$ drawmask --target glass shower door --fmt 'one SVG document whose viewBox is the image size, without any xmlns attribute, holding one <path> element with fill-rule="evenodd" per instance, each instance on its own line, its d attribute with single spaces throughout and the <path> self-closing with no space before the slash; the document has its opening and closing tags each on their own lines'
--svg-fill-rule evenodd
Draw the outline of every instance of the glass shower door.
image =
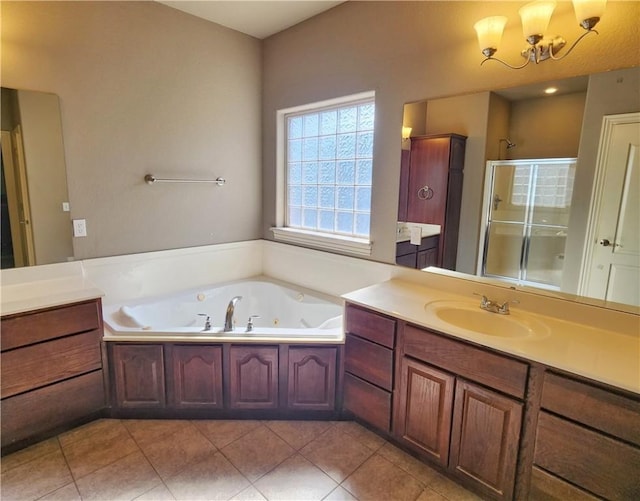
<svg viewBox="0 0 640 501">
<path fill-rule="evenodd" d="M 560 287 L 564 260 L 564 253 L 575 169 L 575 159 L 535 159 L 527 160 L 488 162 L 487 189 L 491 191 L 485 194 L 485 237 L 482 252 L 482 275 L 497 277 L 524 283 L 530 283 L 556 289 Z"/>
</svg>

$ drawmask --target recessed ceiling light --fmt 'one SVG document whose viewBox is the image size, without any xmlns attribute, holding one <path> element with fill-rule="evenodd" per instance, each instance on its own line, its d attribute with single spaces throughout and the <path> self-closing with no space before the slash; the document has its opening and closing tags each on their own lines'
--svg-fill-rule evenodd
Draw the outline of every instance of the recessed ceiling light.
<svg viewBox="0 0 640 501">
<path fill-rule="evenodd" d="M 555 87 L 548 87 L 550 88 L 546 88 L 544 92 L 546 93 L 544 94 L 552 94 L 556 93 L 558 89 Z"/>
</svg>

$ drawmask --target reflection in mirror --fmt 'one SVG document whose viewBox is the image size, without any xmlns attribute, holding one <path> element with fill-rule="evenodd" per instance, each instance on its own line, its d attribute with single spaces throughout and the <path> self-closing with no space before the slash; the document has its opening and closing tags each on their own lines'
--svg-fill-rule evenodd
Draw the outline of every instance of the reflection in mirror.
<svg viewBox="0 0 640 501">
<path fill-rule="evenodd" d="M 640 67 L 601 74 L 528 85 L 524 87 L 442 98 L 404 104 L 403 127 L 411 127 L 411 137 L 402 139 L 401 201 L 410 182 L 402 174 L 410 171 L 413 136 L 453 133 L 467 136 L 456 271 L 481 276 L 499 276 L 508 284 L 531 288 L 532 283 L 541 293 L 558 294 L 578 299 L 577 295 L 609 301 L 605 306 L 615 308 L 617 303 L 637 306 L 639 301 L 638 285 L 630 284 L 640 273 L 640 253 L 627 256 L 625 272 L 616 275 L 629 277 L 623 294 L 607 292 L 594 293 L 593 281 L 604 282 L 611 279 L 616 270 L 608 264 L 602 279 L 586 277 L 586 260 L 603 237 L 592 213 L 599 204 L 591 202 L 599 161 L 599 143 L 604 116 L 634 112 L 640 108 L 637 91 L 640 78 Z M 486 172 L 488 161 L 535 160 L 546 162 L 550 159 L 575 159 L 575 182 L 570 192 L 567 183 L 558 181 L 556 169 L 550 175 L 536 178 L 537 187 L 544 183 L 561 190 L 569 198 L 551 219 L 545 216 L 549 209 L 530 209 L 530 217 L 539 217 L 545 231 L 530 234 L 528 240 L 522 240 L 522 232 L 526 232 L 523 218 L 520 238 L 515 244 L 516 251 L 511 258 L 496 258 L 489 263 L 494 273 L 483 266 L 490 208 L 497 203 L 498 209 L 506 209 L 515 186 L 515 176 L 508 176 L 502 191 L 491 194 L 491 178 Z M 403 219 L 401 208 L 399 212 L 397 250 L 408 245 L 408 238 L 414 226 L 420 226 L 422 222 Z M 639 246 L 637 234 L 627 236 L 626 253 Z M 523 274 L 522 265 L 528 254 L 536 269 Z M 639 228 L 638 215 L 627 211 L 625 218 L 635 217 L 633 228 Z M 637 176 L 637 168 L 631 156 L 620 161 L 632 166 Z M 615 241 L 615 220 L 608 230 L 612 235 L 604 240 Z M 543 94 L 547 87 L 556 87 L 556 94 Z M 501 235 L 509 233 L 501 220 Z M 622 150 L 637 151 L 639 145 L 627 147 Z M 527 196 L 534 196 L 536 189 L 534 184 Z M 568 180 L 573 176 L 571 167 L 567 172 Z M 512 172 L 517 162 L 510 162 Z M 513 269 L 506 273 L 510 261 Z M 397 263 L 404 264 L 398 254 Z M 506 247 L 498 244 L 502 253 Z M 555 218 L 561 223 L 557 229 Z"/>
<path fill-rule="evenodd" d="M 8 268 L 56 263 L 72 259 L 73 253 L 65 161 L 59 101 L 55 94 L 3 88 L 1 90 L 1 107 L 2 197 L 1 214 L 2 234 L 1 247 L 2 253 L 1 268 Z"/>
</svg>

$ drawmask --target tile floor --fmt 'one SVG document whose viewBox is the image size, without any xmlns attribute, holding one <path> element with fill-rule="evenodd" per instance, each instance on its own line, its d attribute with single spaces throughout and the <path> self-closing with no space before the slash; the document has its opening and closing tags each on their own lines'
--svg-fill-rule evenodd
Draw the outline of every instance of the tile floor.
<svg viewBox="0 0 640 501">
<path fill-rule="evenodd" d="M 126 420 L 102 419 L 85 425 L 1 459 L 1 500 L 153 500 L 315 500 L 367 500 L 382 501 L 475 500 L 480 499 L 355 422 L 314 421 Z"/>
</svg>

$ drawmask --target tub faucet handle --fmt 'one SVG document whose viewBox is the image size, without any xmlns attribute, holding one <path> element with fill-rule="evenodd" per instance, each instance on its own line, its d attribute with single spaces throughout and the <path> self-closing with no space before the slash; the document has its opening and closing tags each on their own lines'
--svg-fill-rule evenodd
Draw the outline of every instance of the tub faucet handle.
<svg viewBox="0 0 640 501">
<path fill-rule="evenodd" d="M 253 329 L 253 323 L 254 319 L 259 318 L 261 318 L 260 315 L 251 315 L 248 320 L 247 326 L 246 328 L 246 332 L 251 332 Z"/>
<path fill-rule="evenodd" d="M 211 330 L 212 325 L 211 327 L 210 316 L 208 315 L 203 313 L 199 313 L 198 316 L 202 316 L 206 317 L 203 331 L 206 331 Z"/>
</svg>

